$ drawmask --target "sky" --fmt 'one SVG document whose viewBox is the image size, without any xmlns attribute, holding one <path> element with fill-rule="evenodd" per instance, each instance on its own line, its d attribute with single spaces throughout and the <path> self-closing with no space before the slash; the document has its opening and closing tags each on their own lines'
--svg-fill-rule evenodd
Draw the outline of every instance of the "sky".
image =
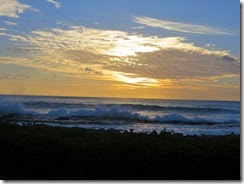
<svg viewBox="0 0 244 184">
<path fill-rule="evenodd" d="M 148 98 L 165 99 L 221 100 L 240 100 L 240 1 L 234 0 L 88 0 L 0 0 L 0 94 L 72 96 L 99 97 Z"/>
</svg>

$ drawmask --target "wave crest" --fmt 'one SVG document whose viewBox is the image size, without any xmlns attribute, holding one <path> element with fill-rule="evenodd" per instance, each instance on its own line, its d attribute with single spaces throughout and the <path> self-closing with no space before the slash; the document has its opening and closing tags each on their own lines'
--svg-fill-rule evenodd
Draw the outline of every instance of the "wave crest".
<svg viewBox="0 0 244 184">
<path fill-rule="evenodd" d="M 46 114 L 49 116 L 57 116 L 61 117 L 68 116 L 83 116 L 87 117 L 88 116 L 101 117 L 120 118 L 135 119 L 144 120 L 148 120 L 149 118 L 138 113 L 132 112 L 121 107 L 116 105 L 108 108 L 106 105 L 99 105 L 93 110 L 81 109 L 77 110 L 73 110 L 71 111 L 65 108 L 60 108 L 56 110 L 51 110 Z"/>
<path fill-rule="evenodd" d="M 76 110 L 73 110 L 65 108 L 61 108 L 50 110 L 46 113 L 43 114 L 33 110 L 26 109 L 24 105 L 20 103 L 15 103 L 5 102 L 1 98 L 0 103 L 0 116 L 9 115 L 33 115 L 33 120 L 35 119 L 35 115 L 43 116 L 48 118 L 65 117 L 91 117 L 107 119 L 111 118 L 116 119 L 124 120 L 125 121 L 130 120 L 134 120 L 143 121 L 149 123 L 185 123 L 183 124 L 192 123 L 196 124 L 217 123 L 240 123 L 240 119 L 215 119 L 205 118 L 194 116 L 187 116 L 181 113 L 169 113 L 152 117 L 146 116 L 140 113 L 134 111 L 130 108 L 125 108 L 125 106 L 117 105 L 99 105 L 92 109 L 81 108 Z"/>
<path fill-rule="evenodd" d="M 32 110 L 25 109 L 21 103 L 10 103 L 2 101 L 0 103 L 0 115 L 22 115 L 20 114 L 27 115 L 37 115 L 38 113 Z"/>
</svg>

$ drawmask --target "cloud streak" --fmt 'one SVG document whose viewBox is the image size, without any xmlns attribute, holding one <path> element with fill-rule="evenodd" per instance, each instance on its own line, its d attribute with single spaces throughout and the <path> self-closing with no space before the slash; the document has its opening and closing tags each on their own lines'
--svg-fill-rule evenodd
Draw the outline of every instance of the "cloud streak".
<svg viewBox="0 0 244 184">
<path fill-rule="evenodd" d="M 36 12 L 38 12 L 38 10 L 34 8 L 33 9 L 30 5 L 26 4 L 22 4 L 16 0 L 0 0 L 0 16 L 5 16 L 13 18 L 19 18 L 19 14 L 23 13 L 26 10 L 30 10 Z"/>
<path fill-rule="evenodd" d="M 201 34 L 220 35 L 231 35 L 235 34 L 233 32 L 229 30 L 202 25 L 196 24 L 189 24 L 178 22 L 169 21 L 156 19 L 155 18 L 145 17 L 146 16 L 141 17 L 135 16 L 132 21 L 139 24 L 146 26 L 160 28 L 172 31 L 187 33 L 196 34 Z"/>
<path fill-rule="evenodd" d="M 50 3 L 52 3 L 58 10 L 61 6 L 61 4 L 53 0 L 46 0 Z"/>
<path fill-rule="evenodd" d="M 18 24 L 17 23 L 9 21 L 4 21 L 5 24 L 9 26 L 13 26 Z"/>
</svg>

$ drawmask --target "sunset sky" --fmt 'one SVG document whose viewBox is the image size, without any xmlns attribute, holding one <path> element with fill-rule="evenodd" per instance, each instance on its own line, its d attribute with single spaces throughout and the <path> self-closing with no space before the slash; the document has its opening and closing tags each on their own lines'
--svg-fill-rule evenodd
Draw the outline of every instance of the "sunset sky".
<svg viewBox="0 0 244 184">
<path fill-rule="evenodd" d="M 0 0 L 0 94 L 43 95 L 70 96 L 115 97 L 144 98 L 179 99 L 222 100 L 240 100 L 240 1 L 236 0 Z"/>
</svg>

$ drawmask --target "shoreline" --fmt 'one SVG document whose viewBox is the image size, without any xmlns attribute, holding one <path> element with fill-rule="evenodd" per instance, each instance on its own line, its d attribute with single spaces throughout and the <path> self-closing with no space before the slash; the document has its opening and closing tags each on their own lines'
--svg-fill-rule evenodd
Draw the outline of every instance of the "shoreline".
<svg viewBox="0 0 244 184">
<path fill-rule="evenodd" d="M 194 136 L 188 135 L 184 136 L 178 133 L 173 134 L 163 131 L 158 135 L 154 130 L 151 134 L 141 133 L 134 133 L 126 132 L 122 133 L 116 130 L 98 130 L 78 128 L 72 128 L 54 127 L 43 125 L 27 125 L 21 126 L 4 122 L 0 122 L 0 145 L 1 155 L 0 160 L 2 167 L 0 171 L 0 178 L 6 180 L 34 180 L 38 179 L 49 180 L 57 180 L 61 179 L 70 180 L 169 180 L 240 180 L 240 135 L 233 134 L 217 136 L 211 135 Z"/>
<path fill-rule="evenodd" d="M 161 131 L 166 132 L 183 134 L 185 136 L 189 135 L 192 136 L 196 135 L 197 136 L 218 136 L 227 135 L 231 134 L 240 135 L 240 128 L 238 123 L 228 122 L 223 123 L 217 122 L 198 122 L 188 121 L 190 122 L 181 121 L 161 122 L 154 120 L 140 120 L 140 122 L 135 119 L 123 120 L 123 122 L 112 123 L 108 123 L 108 121 L 118 120 L 122 120 L 124 118 L 105 118 L 106 122 L 105 123 L 103 117 L 81 117 L 77 116 L 63 117 L 59 117 L 52 119 L 40 119 L 40 117 L 37 119 L 32 119 L 32 116 L 27 115 L 25 116 L 7 115 L 0 118 L 0 121 L 13 123 L 21 126 L 24 125 L 40 125 L 64 128 L 77 128 L 89 130 L 89 129 L 96 130 L 104 129 L 107 130 L 111 129 L 117 131 L 121 133 L 125 132 L 129 132 L 133 129 L 133 133 L 142 133 L 149 134 L 153 131 L 156 131 L 159 135 Z M 226 125 L 231 124 L 230 128 L 222 127 L 219 125 L 224 124 Z M 218 127 L 211 128 L 212 125 L 219 126 Z"/>
</svg>

